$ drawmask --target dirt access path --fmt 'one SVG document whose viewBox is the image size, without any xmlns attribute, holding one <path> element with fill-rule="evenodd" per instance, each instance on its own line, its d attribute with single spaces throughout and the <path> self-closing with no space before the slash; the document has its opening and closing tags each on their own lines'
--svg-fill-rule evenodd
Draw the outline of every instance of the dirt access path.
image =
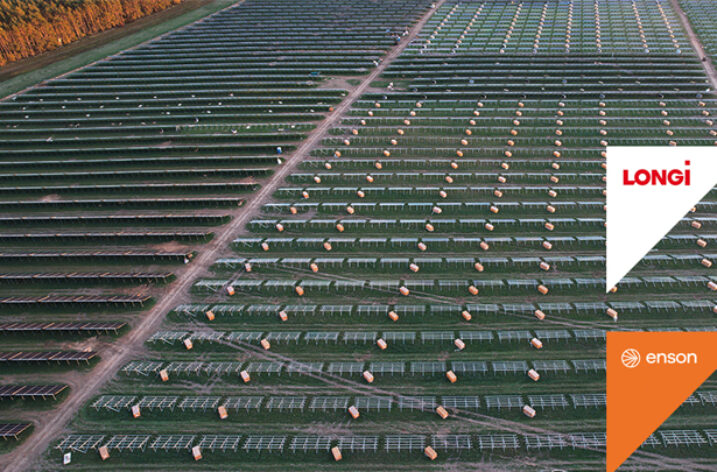
<svg viewBox="0 0 717 472">
<path fill-rule="evenodd" d="M 711 58 L 707 55 L 699 38 L 693 29 L 686 14 L 682 9 L 678 1 L 679 0 L 671 0 L 671 4 L 680 19 L 680 21 L 690 41 L 693 48 L 697 54 L 710 81 L 713 90 L 717 90 L 717 72 Z"/>
<path fill-rule="evenodd" d="M 244 207 L 234 212 L 232 221 L 215 232 L 215 239 L 200 249 L 200 253 L 184 272 L 177 273 L 177 279 L 167 287 L 167 292 L 147 313 L 143 314 L 131 331 L 101 354 L 103 358 L 87 376 L 87 380 L 82 389 L 73 391 L 58 408 L 50 412 L 37 424 L 31 437 L 2 459 L 7 464 L 3 470 L 7 472 L 29 471 L 31 466 L 66 427 L 78 410 L 104 386 L 126 362 L 143 349 L 145 340 L 159 328 L 166 314 L 175 306 L 185 301 L 192 284 L 225 248 L 283 182 L 286 176 L 292 173 L 303 159 L 309 155 L 310 150 L 317 146 L 333 126 L 344 116 L 351 106 L 369 87 L 418 34 L 435 10 L 430 8 L 401 41 L 388 52 L 379 66 L 363 79 L 360 84 L 353 88 L 339 105 L 321 121 L 283 165 L 248 202 Z M 436 1 L 436 8 L 440 7 L 446 0 Z"/>
</svg>

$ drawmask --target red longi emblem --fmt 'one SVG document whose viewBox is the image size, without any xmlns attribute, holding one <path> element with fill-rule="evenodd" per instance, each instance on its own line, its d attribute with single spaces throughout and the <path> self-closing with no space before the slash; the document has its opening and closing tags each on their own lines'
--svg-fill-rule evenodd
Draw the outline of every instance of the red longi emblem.
<svg viewBox="0 0 717 472">
<path fill-rule="evenodd" d="M 675 186 L 680 185 L 691 186 L 691 174 L 689 169 L 690 161 L 685 161 L 686 169 L 638 169 L 632 177 L 628 169 L 623 170 L 623 184 L 628 186 L 637 185 L 641 186 L 650 185 L 671 185 Z"/>
</svg>

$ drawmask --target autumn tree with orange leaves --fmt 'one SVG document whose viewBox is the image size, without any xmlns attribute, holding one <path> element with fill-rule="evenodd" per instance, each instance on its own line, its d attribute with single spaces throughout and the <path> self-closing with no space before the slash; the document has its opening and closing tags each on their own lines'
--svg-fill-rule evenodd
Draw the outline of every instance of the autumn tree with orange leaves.
<svg viewBox="0 0 717 472">
<path fill-rule="evenodd" d="M 0 66 L 12 61 L 36 55 L 54 49 L 82 38 L 105 30 L 124 25 L 137 19 L 180 3 L 183 0 L 0 0 Z"/>
</svg>

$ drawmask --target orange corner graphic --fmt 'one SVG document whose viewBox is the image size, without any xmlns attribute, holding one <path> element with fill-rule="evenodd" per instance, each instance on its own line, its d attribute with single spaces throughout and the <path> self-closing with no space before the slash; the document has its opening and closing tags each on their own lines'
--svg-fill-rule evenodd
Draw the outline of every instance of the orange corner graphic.
<svg viewBox="0 0 717 472">
<path fill-rule="evenodd" d="M 614 472 L 717 368 L 717 332 L 607 332 L 607 472 Z"/>
</svg>

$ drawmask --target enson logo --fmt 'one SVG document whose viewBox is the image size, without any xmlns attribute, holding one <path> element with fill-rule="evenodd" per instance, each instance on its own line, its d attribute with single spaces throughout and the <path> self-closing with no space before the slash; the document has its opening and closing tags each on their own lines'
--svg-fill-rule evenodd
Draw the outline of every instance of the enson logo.
<svg viewBox="0 0 717 472">
<path fill-rule="evenodd" d="M 690 161 L 685 161 L 686 169 L 638 169 L 632 177 L 628 169 L 623 170 L 623 184 L 629 186 L 637 185 L 642 186 L 650 185 L 653 186 L 661 185 L 663 186 L 667 185 L 678 186 L 680 185 L 691 186 L 691 174 L 689 169 Z"/>
</svg>

